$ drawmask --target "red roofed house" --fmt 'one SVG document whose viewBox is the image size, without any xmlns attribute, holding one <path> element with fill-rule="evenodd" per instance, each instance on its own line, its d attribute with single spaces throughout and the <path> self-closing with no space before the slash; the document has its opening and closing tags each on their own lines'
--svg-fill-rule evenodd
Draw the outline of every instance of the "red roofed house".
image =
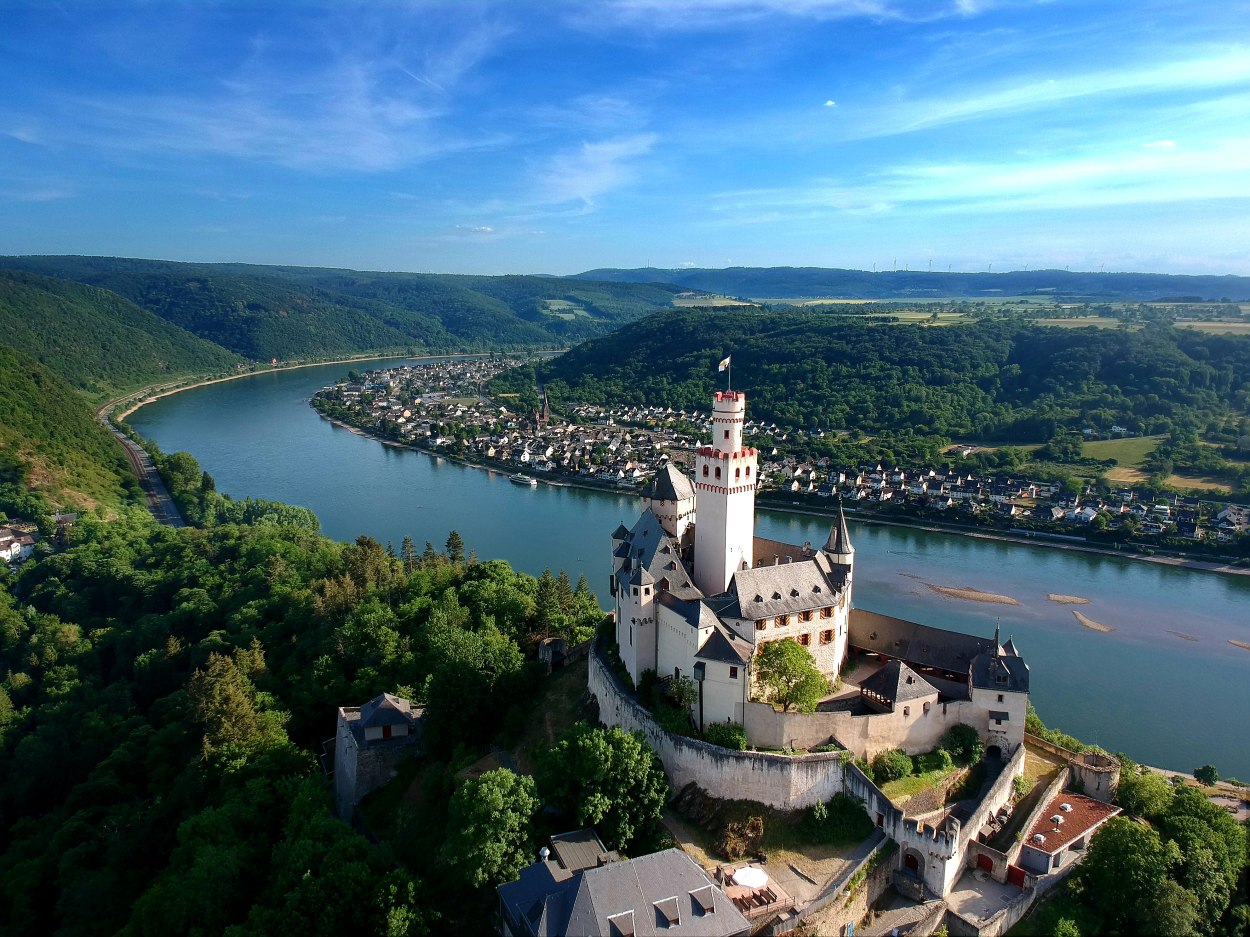
<svg viewBox="0 0 1250 937">
<path fill-rule="evenodd" d="M 1019 866 L 1039 874 L 1046 874 L 1074 861 L 1077 854 L 1086 850 L 1094 834 L 1101 825 L 1122 811 L 1119 807 L 1075 793 L 1062 791 L 1053 798 L 1028 832 L 1023 843 L 1018 861 Z"/>
</svg>

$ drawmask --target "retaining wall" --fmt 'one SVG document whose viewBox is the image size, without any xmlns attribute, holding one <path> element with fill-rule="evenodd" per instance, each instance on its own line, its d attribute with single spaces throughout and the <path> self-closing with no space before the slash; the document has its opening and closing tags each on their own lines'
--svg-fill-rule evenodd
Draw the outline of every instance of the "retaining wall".
<svg viewBox="0 0 1250 937">
<path fill-rule="evenodd" d="M 598 702 L 600 720 L 603 724 L 641 733 L 658 754 L 671 784 L 678 791 L 692 780 L 714 797 L 722 799 L 747 799 L 785 810 L 804 808 L 819 802 L 826 802 L 843 789 L 842 752 L 815 753 L 799 756 L 731 750 L 663 730 L 610 669 L 596 645 L 590 653 L 588 689 Z"/>
<path fill-rule="evenodd" d="M 933 751 L 947 730 L 960 723 L 979 725 L 985 722 L 985 709 L 969 701 L 953 701 L 945 703 L 916 702 L 907 705 L 911 712 L 905 714 L 903 705 L 888 713 L 854 714 L 846 712 L 782 713 L 775 711 L 769 703 L 747 702 L 744 708 L 744 727 L 753 744 L 769 748 L 812 748 L 832 741 L 862 757 L 870 759 L 881 751 L 898 748 L 911 755 Z"/>
</svg>

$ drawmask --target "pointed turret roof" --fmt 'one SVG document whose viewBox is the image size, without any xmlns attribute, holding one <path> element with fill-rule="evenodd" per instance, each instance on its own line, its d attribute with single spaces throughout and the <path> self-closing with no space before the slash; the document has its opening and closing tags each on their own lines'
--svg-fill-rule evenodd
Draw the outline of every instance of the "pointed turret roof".
<svg viewBox="0 0 1250 937">
<path fill-rule="evenodd" d="M 824 552 L 832 554 L 849 554 L 855 552 L 850 540 L 845 516 L 841 505 L 839 502 L 837 523 L 831 527 L 829 536 L 823 548 Z"/>
<path fill-rule="evenodd" d="M 658 470 L 642 491 L 642 497 L 652 500 L 662 500 L 673 501 L 693 499 L 695 495 L 693 486 L 689 478 L 670 462 Z"/>
</svg>

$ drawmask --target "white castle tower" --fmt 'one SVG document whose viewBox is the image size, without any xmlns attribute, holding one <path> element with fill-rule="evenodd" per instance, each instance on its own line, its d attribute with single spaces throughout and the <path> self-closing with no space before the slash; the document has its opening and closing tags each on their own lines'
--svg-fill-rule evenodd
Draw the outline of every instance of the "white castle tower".
<svg viewBox="0 0 1250 937">
<path fill-rule="evenodd" d="M 706 597 L 725 593 L 735 571 L 751 568 L 753 561 L 754 498 L 758 472 L 756 450 L 742 447 L 746 400 L 743 392 L 716 392 L 713 405 L 712 443 L 698 449 L 695 468 L 696 512 L 694 569 L 694 583 Z"/>
</svg>

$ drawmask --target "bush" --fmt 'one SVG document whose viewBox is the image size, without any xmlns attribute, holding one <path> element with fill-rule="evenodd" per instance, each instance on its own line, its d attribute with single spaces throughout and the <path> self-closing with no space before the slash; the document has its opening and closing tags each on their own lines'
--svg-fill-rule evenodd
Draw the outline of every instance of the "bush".
<svg viewBox="0 0 1250 937">
<path fill-rule="evenodd" d="M 747 740 L 744 727 L 737 723 L 716 723 L 706 727 L 703 738 L 709 743 L 733 750 L 745 751 L 747 747 Z"/>
<path fill-rule="evenodd" d="M 943 771 L 953 766 L 953 759 L 951 753 L 941 747 L 931 752 L 913 757 L 917 773 Z"/>
<path fill-rule="evenodd" d="M 985 748 L 977 732 L 973 727 L 962 723 L 954 726 L 945 733 L 941 739 L 940 746 L 951 754 L 954 760 L 962 764 L 969 764 L 981 759 Z"/>
<path fill-rule="evenodd" d="M 1014 793 L 1017 799 L 1022 798 L 1030 792 L 1031 786 L 1029 779 L 1022 775 L 1018 775 L 1013 780 L 1013 787 Z"/>
<path fill-rule="evenodd" d="M 896 748 L 882 752 L 875 756 L 872 762 L 873 775 L 878 783 L 885 783 L 902 778 L 912 773 L 913 765 L 911 757 Z"/>
<path fill-rule="evenodd" d="M 716 848 L 730 861 L 740 860 L 748 854 L 757 852 L 764 835 L 764 827 L 763 818 L 759 816 L 750 816 L 742 823 L 728 822 L 718 838 Z"/>
<path fill-rule="evenodd" d="M 807 830 L 814 840 L 839 845 L 847 845 L 860 842 L 872 832 L 873 824 L 865 809 L 857 799 L 845 793 L 838 793 L 827 803 L 817 803 L 810 808 L 806 821 Z"/>
</svg>

